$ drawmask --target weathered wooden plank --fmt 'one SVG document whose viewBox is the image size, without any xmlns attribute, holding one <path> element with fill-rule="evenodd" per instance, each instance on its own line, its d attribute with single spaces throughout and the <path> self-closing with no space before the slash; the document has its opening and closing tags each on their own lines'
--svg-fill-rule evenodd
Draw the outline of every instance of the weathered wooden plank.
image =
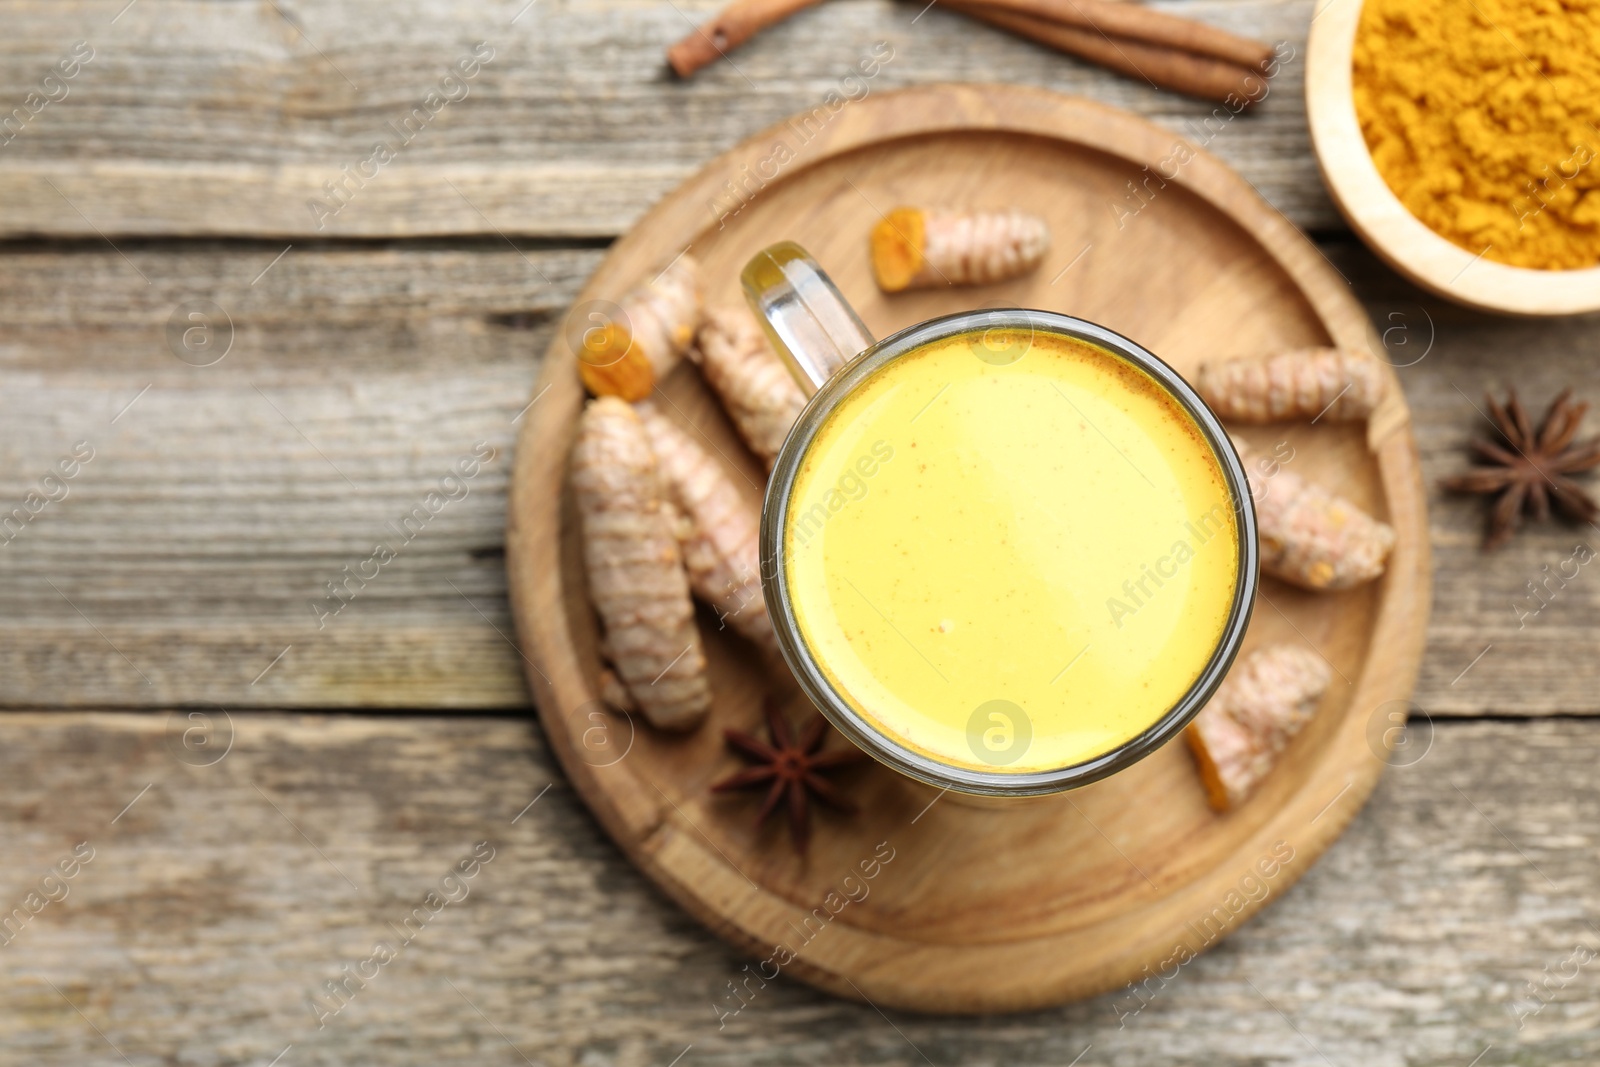
<svg viewBox="0 0 1600 1067">
<path fill-rule="evenodd" d="M 274 264 L 280 245 L 199 243 L 126 249 L 128 260 L 87 241 L 77 251 L 14 250 L 0 259 L 0 516 L 12 513 L 80 440 L 96 453 L 32 521 L 0 534 L 0 700 L 12 706 L 145 706 L 208 700 L 228 706 L 520 708 L 527 701 L 507 610 L 500 553 L 508 447 L 543 350 L 599 252 L 529 250 L 524 257 L 494 237 L 464 250 L 411 246 L 382 251 L 298 246 Z M 1600 604 L 1600 590 L 1586 566 L 1535 616 L 1525 583 L 1558 568 L 1588 532 L 1561 525 L 1535 528 L 1492 556 L 1477 551 L 1480 504 L 1436 495 L 1432 505 L 1437 598 L 1417 701 L 1432 715 L 1600 712 L 1588 626 Z M 1460 446 L 1477 426 L 1473 404 L 1487 384 L 1514 379 L 1535 400 L 1566 384 L 1600 397 L 1600 327 L 1593 318 L 1541 324 L 1477 317 L 1416 296 L 1352 246 L 1331 246 L 1335 264 L 1363 282 L 1362 294 L 1400 364 L 1427 355 L 1402 371 L 1429 483 L 1465 462 Z M 374 547 L 481 440 L 498 457 L 321 630 L 312 603 L 331 611 L 325 584 L 366 560 Z M 204 369 L 180 362 L 167 347 L 164 323 L 187 298 L 211 299 L 228 310 L 236 333 L 227 358 Z"/>
<path fill-rule="evenodd" d="M 205 737 L 218 748 L 181 747 L 181 730 L 207 726 L 161 715 L 5 715 L 0 816 L 8 838 L 0 901 L 9 914 L 34 891 L 56 895 L 0 949 L 7 998 L 0 1038 L 16 1061 L 42 1065 L 122 1062 L 209 1065 L 284 1063 L 651 1065 L 699 1063 L 1070 1064 L 1194 1064 L 1466 1064 L 1493 1044 L 1480 1063 L 1590 1064 L 1600 1052 L 1593 957 L 1600 791 L 1589 762 L 1600 724 L 1582 720 L 1441 724 L 1421 762 L 1392 769 L 1344 839 L 1293 889 L 1215 950 L 1134 992 L 1025 1016 L 945 1019 L 909 1016 L 827 998 L 782 978 L 752 992 L 741 1012 L 718 1022 L 744 963 L 663 900 L 600 835 L 555 769 L 536 729 L 515 720 L 234 715 L 231 751 L 207 767 L 226 739 L 220 718 Z M 495 851 L 488 862 L 402 947 L 394 930 L 481 840 Z M 398 957 L 347 988 L 345 1008 L 320 1020 L 306 1002 L 332 981 L 369 958 L 377 941 L 396 944 Z M 44 883 L 50 868 L 84 841 L 95 853 L 71 878 Z M 1550 982 L 1535 1000 L 1526 984 Z"/>
<path fill-rule="evenodd" d="M 797 16 L 686 83 L 673 80 L 662 61 L 665 47 L 720 6 L 718 0 L 602 0 L 580 4 L 505 2 L 465 13 L 447 0 L 313 4 L 286 1 L 246 4 L 140 0 L 115 20 L 123 1 L 4 5 L 7 35 L 0 45 L 0 120 L 21 107 L 0 150 L 0 234 L 145 234 L 378 236 L 504 232 L 549 235 L 613 235 L 714 154 L 796 112 L 903 86 L 948 80 L 995 80 L 1040 85 L 1126 107 L 1209 145 L 1298 223 L 1316 229 L 1339 225 L 1310 159 L 1298 58 L 1288 61 L 1264 105 L 1245 118 L 1202 126 L 1214 105 L 1161 93 L 933 7 L 889 0 L 841 0 Z M 1158 0 L 1157 6 L 1302 49 L 1312 0 Z M 442 91 L 455 99 L 396 132 L 481 39 L 494 54 L 469 78 Z M 30 114 L 29 96 L 80 39 L 94 52 L 73 78 L 44 87 L 59 99 Z M 894 52 L 871 79 L 860 80 L 857 66 L 881 40 Z M 345 181 L 350 202 L 335 213 L 314 210 L 308 201 L 339 207 L 324 187 Z M 361 169 L 379 140 L 393 148 L 394 160 Z"/>
<path fill-rule="evenodd" d="M 506 609 L 501 549 L 508 451 L 547 332 L 523 327 L 559 312 L 598 258 L 595 252 L 500 251 L 292 251 L 274 264 L 279 248 L 109 253 L 7 255 L 0 432 L 0 572 L 0 663 L 11 702 L 41 683 L 56 691 L 49 704 L 208 701 L 236 704 L 516 707 L 526 700 Z M 169 350 L 166 323 L 181 302 L 202 296 L 224 309 L 233 331 L 231 350 L 214 366 L 194 367 Z M 397 553 L 392 563 L 368 563 L 380 541 Z M 214 345 L 225 345 L 226 326 L 213 310 Z M 77 476 L 51 475 L 64 460 Z"/>
<path fill-rule="evenodd" d="M 1406 391 L 1430 493 L 1433 553 L 1436 572 L 1428 645 L 1417 689 L 1417 703 L 1430 714 L 1550 714 L 1593 709 L 1600 670 L 1594 663 L 1592 624 L 1600 609 L 1600 584 L 1592 567 L 1579 562 L 1600 549 L 1600 528 L 1560 522 L 1529 525 L 1510 546 L 1489 554 L 1480 550 L 1486 504 L 1481 498 L 1455 496 L 1438 490 L 1437 481 L 1468 466 L 1467 441 L 1490 433 L 1482 395 L 1513 385 L 1536 415 L 1561 388 L 1572 386 L 1580 398 L 1600 399 L 1600 316 L 1531 322 L 1482 314 L 1427 297 L 1378 264 L 1367 250 L 1348 240 L 1325 248 L 1334 264 L 1356 284 Z M 1591 416 L 1587 432 L 1600 434 L 1600 422 Z"/>
</svg>

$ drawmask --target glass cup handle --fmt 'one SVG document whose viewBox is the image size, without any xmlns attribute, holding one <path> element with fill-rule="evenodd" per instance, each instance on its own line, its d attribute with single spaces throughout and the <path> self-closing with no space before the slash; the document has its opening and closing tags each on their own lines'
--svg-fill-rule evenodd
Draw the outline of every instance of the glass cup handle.
<svg viewBox="0 0 1600 1067">
<path fill-rule="evenodd" d="M 751 259 L 740 276 L 747 300 L 806 397 L 812 395 L 842 366 L 874 343 L 872 336 L 828 276 L 804 249 L 792 242 L 782 242 L 766 248 Z"/>
</svg>

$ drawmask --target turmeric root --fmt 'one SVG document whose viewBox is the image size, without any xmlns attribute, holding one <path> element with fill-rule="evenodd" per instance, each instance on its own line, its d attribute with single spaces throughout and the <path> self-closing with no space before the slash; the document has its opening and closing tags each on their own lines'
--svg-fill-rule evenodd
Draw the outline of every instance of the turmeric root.
<svg viewBox="0 0 1600 1067">
<path fill-rule="evenodd" d="M 879 287 L 886 292 L 946 285 L 983 285 L 1015 277 L 1034 269 L 1047 253 L 1051 239 L 1044 219 L 1015 210 L 991 213 L 962 213 L 927 211 L 912 207 L 897 207 L 873 228 L 870 239 L 871 261 Z"/>
<path fill-rule="evenodd" d="M 773 351 L 751 311 L 732 305 L 708 310 L 695 347 L 687 355 L 698 364 L 748 447 L 771 469 L 773 461 L 806 400 L 787 367 Z"/>
<path fill-rule="evenodd" d="M 721 620 L 774 658 L 779 654 L 775 634 L 762 594 L 759 554 L 759 514 L 738 491 L 718 461 L 704 451 L 685 432 L 645 401 L 635 407 L 659 464 L 665 493 L 681 517 L 677 531 L 692 591 L 716 610 Z"/>
<path fill-rule="evenodd" d="M 1369 581 L 1381 575 L 1396 538 L 1392 527 L 1374 519 L 1352 503 L 1282 467 L 1259 463 L 1247 447 L 1235 442 L 1247 474 L 1259 527 L 1260 564 L 1262 571 L 1290 583 L 1313 590 L 1343 590 Z"/>
<path fill-rule="evenodd" d="M 602 669 L 599 678 L 600 700 L 615 711 L 626 713 L 638 710 L 638 706 L 618 676 L 611 669 Z"/>
<path fill-rule="evenodd" d="M 1267 359 L 1237 359 L 1202 363 L 1197 374 L 1196 387 L 1207 403 L 1223 418 L 1255 423 L 1295 419 L 1358 420 L 1369 416 L 1383 396 L 1385 384 L 1378 362 L 1367 354 L 1344 349 L 1320 347 L 1293 350 Z"/>
<path fill-rule="evenodd" d="M 1221 812 L 1241 804 L 1269 772 L 1292 737 L 1309 721 L 1330 681 L 1330 668 L 1311 651 L 1292 645 L 1274 645 L 1254 650 L 1235 664 L 1214 695 L 1185 731 L 1212 807 Z"/>
<path fill-rule="evenodd" d="M 603 624 L 608 655 L 627 691 L 651 723 L 664 729 L 687 729 L 697 724 L 710 707 L 710 690 L 687 580 L 668 505 L 664 502 L 656 459 L 636 413 L 615 397 L 592 401 L 582 415 L 571 461 L 571 479 L 582 528 L 584 554 L 590 593 Z"/>
<path fill-rule="evenodd" d="M 654 277 L 634 287 L 618 302 L 618 315 L 584 330 L 578 353 L 579 374 L 585 386 L 594 396 L 615 396 L 630 402 L 645 399 L 690 345 L 701 322 L 704 285 L 697 260 L 685 253 Z"/>
</svg>

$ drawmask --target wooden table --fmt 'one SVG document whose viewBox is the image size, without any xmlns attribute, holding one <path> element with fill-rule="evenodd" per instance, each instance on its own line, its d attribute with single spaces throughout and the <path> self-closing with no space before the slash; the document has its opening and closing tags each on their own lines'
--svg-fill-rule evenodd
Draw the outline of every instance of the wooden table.
<svg viewBox="0 0 1600 1067">
<path fill-rule="evenodd" d="M 0 533 L 0 659 L 7 743 L 0 751 L 0 907 L 25 909 L 1 951 L 0 1062 L 23 1064 L 834 1064 L 1581 1064 L 1600 1057 L 1599 786 L 1593 773 L 1600 695 L 1592 629 L 1600 582 L 1585 568 L 1540 610 L 1528 591 L 1597 531 L 1541 526 L 1492 556 L 1479 553 L 1480 505 L 1441 496 L 1432 502 L 1436 595 L 1411 747 L 1341 843 L 1290 893 L 1216 950 L 1146 989 L 1023 1017 L 934 1019 L 886 1013 L 778 982 L 720 1028 L 714 1006 L 745 962 L 697 927 L 631 869 L 569 792 L 531 721 L 506 603 L 501 524 L 510 446 L 544 347 L 610 239 L 710 155 L 834 90 L 878 40 L 895 50 L 869 91 L 940 80 L 1010 79 L 1119 104 L 1203 140 L 1311 234 L 1366 303 L 1401 370 L 1429 483 L 1460 465 L 1483 389 L 1513 380 L 1538 404 L 1564 384 L 1600 396 L 1600 321 L 1526 323 L 1467 314 L 1413 292 L 1352 240 L 1328 204 L 1309 154 L 1297 62 L 1289 62 L 1260 113 L 1203 128 L 1209 108 L 1118 79 L 919 4 L 842 0 L 800 16 L 683 85 L 663 73 L 661 48 L 713 9 L 708 0 L 238 2 L 0 3 L 0 105 L 25 115 L 0 153 L 0 510 L 32 512 Z M 480 441 L 497 453 L 336 616 L 327 592 Z M 1302 46 L 1312 0 L 1168 0 L 1159 6 Z M 366 959 L 479 842 L 493 855 L 376 975 Z M 411 141 L 335 213 L 307 206 L 371 156 L 373 141 L 414 115 Z M 493 52 L 435 113 L 413 111 L 479 40 Z M 94 52 L 69 81 L 43 81 L 80 39 Z M 50 874 L 83 841 L 94 858 Z M 182 317 L 210 300 L 210 324 Z M 29 92 L 59 97 L 31 114 Z"/>
</svg>

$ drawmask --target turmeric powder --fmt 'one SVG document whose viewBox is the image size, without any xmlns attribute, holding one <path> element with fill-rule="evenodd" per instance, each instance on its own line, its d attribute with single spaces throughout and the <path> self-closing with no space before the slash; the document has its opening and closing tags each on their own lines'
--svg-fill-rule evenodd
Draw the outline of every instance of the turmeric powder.
<svg viewBox="0 0 1600 1067">
<path fill-rule="evenodd" d="M 1587 0 L 1366 0 L 1355 43 L 1352 78 L 1356 111 L 1376 168 L 1409 212 L 1440 235 L 1473 254 L 1516 266 L 1540 269 L 1580 269 L 1600 264 L 1600 57 L 1600 3 Z"/>
</svg>

